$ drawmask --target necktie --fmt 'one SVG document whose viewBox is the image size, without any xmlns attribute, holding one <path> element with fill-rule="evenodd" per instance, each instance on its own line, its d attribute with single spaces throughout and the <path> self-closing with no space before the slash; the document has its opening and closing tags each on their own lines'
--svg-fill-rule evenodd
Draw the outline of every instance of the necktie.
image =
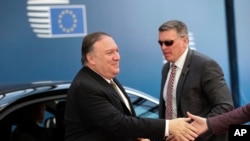
<svg viewBox="0 0 250 141">
<path fill-rule="evenodd" d="M 168 81 L 167 89 L 166 104 L 165 118 L 168 119 L 172 119 L 172 100 L 174 80 L 176 72 L 176 68 L 177 68 L 173 63 L 171 66 L 171 72 L 170 77 Z"/>
<path fill-rule="evenodd" d="M 130 111 L 131 111 L 128 101 L 124 94 L 119 90 L 117 85 L 116 84 L 112 79 L 110 82 L 111 85 L 115 90 L 119 96 L 125 104 L 126 106 L 129 110 Z"/>
<path fill-rule="evenodd" d="M 119 90 L 118 89 L 118 88 L 113 80 L 112 81 L 111 79 L 110 84 L 115 90 L 121 99 L 123 100 L 122 96 Z"/>
</svg>

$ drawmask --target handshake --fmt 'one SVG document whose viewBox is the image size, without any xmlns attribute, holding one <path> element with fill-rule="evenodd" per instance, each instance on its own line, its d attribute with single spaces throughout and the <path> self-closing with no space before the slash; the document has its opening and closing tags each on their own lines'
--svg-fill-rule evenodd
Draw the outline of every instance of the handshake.
<svg viewBox="0 0 250 141">
<path fill-rule="evenodd" d="M 170 120 L 169 121 L 168 130 L 169 128 L 169 134 L 170 134 L 166 139 L 166 141 L 193 141 L 200 135 L 208 130 L 207 121 L 206 123 L 206 118 L 204 118 L 197 116 L 190 114 L 192 113 L 187 112 L 188 117 L 186 118 L 178 118 Z M 149 141 L 151 140 L 147 139 L 139 138 L 138 141 Z"/>
<path fill-rule="evenodd" d="M 206 118 L 204 118 L 197 116 L 190 114 L 192 113 L 187 112 L 188 118 L 178 118 L 170 120 L 169 121 L 169 134 L 170 134 L 166 139 L 166 141 L 192 141 L 194 140 L 200 135 L 208 130 L 207 121 L 206 123 Z"/>
</svg>

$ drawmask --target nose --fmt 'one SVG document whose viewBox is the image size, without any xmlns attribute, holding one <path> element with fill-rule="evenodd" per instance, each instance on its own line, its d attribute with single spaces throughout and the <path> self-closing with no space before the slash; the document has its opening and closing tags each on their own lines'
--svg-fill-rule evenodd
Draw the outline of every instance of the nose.
<svg viewBox="0 0 250 141">
<path fill-rule="evenodd" d="M 120 55 L 118 51 L 116 51 L 114 57 L 115 60 L 120 60 Z"/>
<path fill-rule="evenodd" d="M 162 48 L 160 49 L 164 50 L 168 48 L 166 45 L 163 44 L 159 46 Z"/>
</svg>

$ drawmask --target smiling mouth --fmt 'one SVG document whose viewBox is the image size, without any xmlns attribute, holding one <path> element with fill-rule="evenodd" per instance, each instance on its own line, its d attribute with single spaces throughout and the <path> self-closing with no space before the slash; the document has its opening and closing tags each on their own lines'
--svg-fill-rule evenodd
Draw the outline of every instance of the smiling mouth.
<svg viewBox="0 0 250 141">
<path fill-rule="evenodd" d="M 117 64 L 113 64 L 114 67 L 119 67 L 119 63 L 115 63 Z"/>
<path fill-rule="evenodd" d="M 168 52 L 164 52 L 164 55 L 169 55 L 172 54 Z"/>
</svg>

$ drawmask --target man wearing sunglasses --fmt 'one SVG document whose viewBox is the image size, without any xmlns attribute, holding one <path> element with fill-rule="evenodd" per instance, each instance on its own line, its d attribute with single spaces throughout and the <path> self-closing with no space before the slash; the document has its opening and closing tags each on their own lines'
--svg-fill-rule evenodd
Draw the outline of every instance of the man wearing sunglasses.
<svg viewBox="0 0 250 141">
<path fill-rule="evenodd" d="M 234 108 L 230 91 L 225 81 L 223 71 L 216 61 L 188 47 L 189 41 L 188 31 L 187 26 L 183 22 L 176 20 L 172 20 L 164 23 L 159 27 L 159 37 L 158 42 L 167 63 L 163 66 L 162 70 L 161 91 L 160 95 L 159 118 L 172 119 L 180 117 L 187 117 L 187 111 L 202 117 L 209 117 L 221 114 L 229 111 Z M 227 134 L 219 135 L 215 135 L 211 133 L 206 133 L 197 138 L 196 141 L 227 141 Z M 168 141 L 175 137 L 170 135 L 167 139 Z"/>
</svg>

